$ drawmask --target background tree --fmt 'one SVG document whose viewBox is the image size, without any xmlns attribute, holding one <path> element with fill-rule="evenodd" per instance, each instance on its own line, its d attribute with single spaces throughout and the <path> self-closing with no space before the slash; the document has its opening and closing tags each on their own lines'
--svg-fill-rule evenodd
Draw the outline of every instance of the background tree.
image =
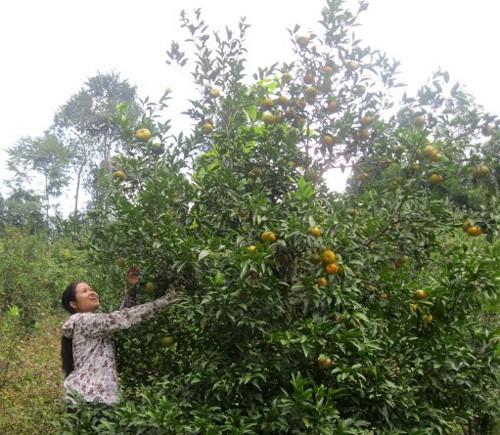
<svg viewBox="0 0 500 435">
<path fill-rule="evenodd" d="M 70 150 L 61 143 L 55 135 L 47 131 L 44 136 L 36 138 L 28 137 L 21 138 L 15 146 L 8 149 L 9 158 L 7 163 L 9 170 L 13 171 L 16 179 L 9 184 L 17 183 L 21 185 L 27 182 L 36 184 L 36 175 L 42 176 L 43 184 L 43 191 L 45 202 L 45 208 L 46 220 L 49 221 L 49 211 L 51 206 L 50 197 L 57 198 L 62 194 L 64 188 L 68 186 L 69 180 L 69 163 L 71 156 Z"/>
<path fill-rule="evenodd" d="M 18 188 L 12 191 L 2 202 L 2 228 L 4 229 L 9 226 L 14 227 L 27 233 L 32 234 L 48 230 L 48 222 L 45 218 L 44 207 L 40 196 L 32 191 L 25 190 Z"/>
<path fill-rule="evenodd" d="M 100 172 L 108 173 L 113 170 L 112 154 L 124 144 L 119 139 L 120 123 L 118 117 L 118 107 L 122 108 L 129 119 L 135 119 L 142 113 L 137 102 L 137 88 L 129 84 L 127 80 L 121 80 L 118 73 L 113 72 L 106 74 L 99 74 L 88 79 L 80 91 L 75 94 L 57 112 L 54 119 L 54 128 L 66 144 L 74 150 L 74 156 L 72 160 L 76 181 L 75 204 L 74 211 L 78 212 L 78 204 L 82 179 L 86 179 L 86 188 L 95 201 L 100 188 L 99 184 Z"/>
</svg>

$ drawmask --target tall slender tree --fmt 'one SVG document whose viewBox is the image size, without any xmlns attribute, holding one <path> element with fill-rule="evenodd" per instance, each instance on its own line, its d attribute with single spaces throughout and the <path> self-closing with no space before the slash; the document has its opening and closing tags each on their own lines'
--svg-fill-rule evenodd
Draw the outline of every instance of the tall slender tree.
<svg viewBox="0 0 500 435">
<path fill-rule="evenodd" d="M 57 112 L 54 119 L 54 128 L 67 144 L 74 148 L 75 154 L 71 164 L 74 170 L 76 179 L 76 187 L 74 213 L 78 212 L 81 184 L 86 185 L 95 203 L 98 196 L 99 184 L 95 174 L 100 167 L 110 171 L 112 167 L 112 154 L 120 149 L 122 145 L 119 138 L 120 126 L 118 115 L 118 107 L 125 108 L 126 116 L 130 119 L 137 119 L 140 115 L 141 111 L 137 101 L 137 88 L 126 80 L 122 80 L 118 73 L 113 72 L 105 74 L 99 74 L 88 79 L 80 90 L 72 96 Z"/>
<path fill-rule="evenodd" d="M 71 150 L 62 143 L 59 140 L 53 133 L 46 131 L 42 137 L 23 137 L 18 141 L 16 145 L 8 149 L 9 158 L 7 164 L 9 170 L 13 171 L 15 175 L 13 182 L 19 186 L 26 182 L 32 183 L 37 182 L 40 176 L 43 184 L 42 190 L 45 202 L 45 213 L 47 221 L 49 220 L 49 214 L 51 206 L 51 198 L 57 198 L 63 193 L 63 189 L 68 186 L 69 180 L 68 172 L 71 155 Z"/>
</svg>

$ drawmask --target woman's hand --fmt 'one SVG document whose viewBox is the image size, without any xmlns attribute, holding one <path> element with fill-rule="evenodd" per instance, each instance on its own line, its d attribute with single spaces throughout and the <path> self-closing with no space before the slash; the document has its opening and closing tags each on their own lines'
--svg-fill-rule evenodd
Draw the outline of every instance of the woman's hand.
<svg viewBox="0 0 500 435">
<path fill-rule="evenodd" d="M 135 285 L 140 281 L 140 270 L 136 267 L 130 267 L 127 271 L 126 276 L 126 281 L 128 290 L 129 289 Z"/>
</svg>

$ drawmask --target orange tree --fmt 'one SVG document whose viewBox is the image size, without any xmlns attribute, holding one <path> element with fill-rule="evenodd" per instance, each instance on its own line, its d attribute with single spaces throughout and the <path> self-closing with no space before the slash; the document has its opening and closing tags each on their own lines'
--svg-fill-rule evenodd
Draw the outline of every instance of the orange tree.
<svg viewBox="0 0 500 435">
<path fill-rule="evenodd" d="M 342 1 L 328 0 L 322 13 L 322 34 L 303 33 L 299 25 L 289 32 L 297 59 L 287 64 L 260 69 L 251 81 L 245 75 L 244 52 L 245 21 L 224 36 L 208 31 L 199 11 L 181 21 L 194 48 L 191 61 L 175 42 L 169 58 L 183 66 L 192 65 L 194 83 L 200 94 L 187 112 L 194 122 L 192 134 L 174 137 L 160 113 L 166 102 L 144 104 L 144 115 L 138 124 L 121 115 L 122 135 L 128 142 L 127 152 L 114 159 L 114 173 L 106 180 L 113 188 L 112 207 L 89 214 L 87 243 L 106 284 L 121 275 L 126 265 L 138 265 L 143 272 L 142 297 L 145 301 L 171 289 L 184 289 L 183 299 L 160 319 L 117 337 L 118 353 L 126 400 L 110 412 L 100 431 L 114 433 L 413 433 L 446 432 L 461 425 L 475 431 L 494 426 L 497 386 L 498 230 L 498 120 L 481 109 L 441 71 L 413 97 L 405 96 L 398 108 L 393 105 L 390 92 L 396 86 L 396 64 L 381 53 L 362 46 L 350 33 L 358 15 L 367 5 L 362 0 L 357 14 L 343 8 Z M 352 170 L 347 192 L 337 195 L 327 189 L 324 176 L 333 168 Z M 68 422 L 74 430 L 92 425 L 92 415 L 83 413 L 78 420 Z M 117 304 L 119 294 L 110 285 L 107 298 Z"/>
</svg>

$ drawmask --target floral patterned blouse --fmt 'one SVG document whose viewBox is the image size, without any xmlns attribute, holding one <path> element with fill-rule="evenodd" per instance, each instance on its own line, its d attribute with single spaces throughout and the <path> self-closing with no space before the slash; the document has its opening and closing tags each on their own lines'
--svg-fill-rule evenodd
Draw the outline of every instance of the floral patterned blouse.
<svg viewBox="0 0 500 435">
<path fill-rule="evenodd" d="M 127 294 L 119 310 L 109 314 L 103 313 L 78 313 L 71 315 L 62 327 L 63 335 L 68 338 L 72 338 L 74 369 L 65 379 L 64 387 L 68 401 L 73 402 L 70 393 L 74 390 L 80 394 L 84 400 L 90 402 L 96 400 L 102 403 L 114 403 L 119 401 L 118 395 L 120 391 L 117 376 L 114 344 L 110 337 L 112 333 L 149 320 L 175 301 L 177 295 L 173 293 L 164 296 L 154 301 L 133 307 L 128 306 L 134 302 L 134 297 Z"/>
</svg>

